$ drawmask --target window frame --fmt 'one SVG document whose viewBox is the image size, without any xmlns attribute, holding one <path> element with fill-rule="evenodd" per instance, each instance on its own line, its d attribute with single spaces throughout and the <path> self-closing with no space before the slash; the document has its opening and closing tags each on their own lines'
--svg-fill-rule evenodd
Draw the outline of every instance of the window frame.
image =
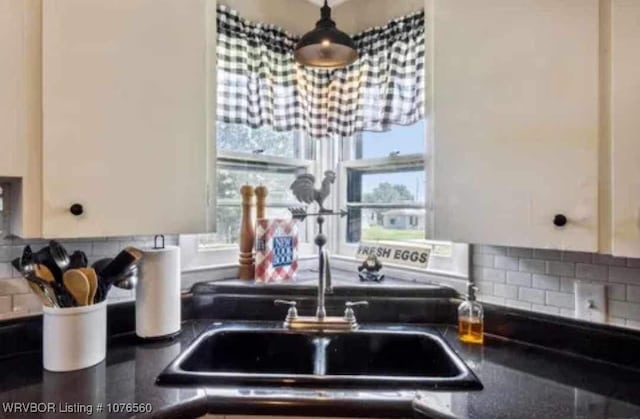
<svg viewBox="0 0 640 419">
<path fill-rule="evenodd" d="M 220 163 L 236 164 L 242 166 L 267 167 L 271 166 L 286 167 L 294 169 L 304 168 L 308 172 L 318 176 L 320 153 L 316 148 L 315 160 L 304 159 L 307 149 L 307 141 L 314 141 L 310 139 L 306 139 L 304 135 L 295 134 L 295 140 L 296 158 L 267 155 L 251 152 L 227 150 L 219 148 L 215 138 L 214 156 L 212 160 L 215 164 L 216 179 L 218 168 Z M 238 243 L 222 243 L 218 246 L 205 247 L 200 245 L 200 234 L 191 234 L 187 235 L 180 235 L 179 242 L 181 250 L 181 263 L 184 271 L 206 270 L 211 268 L 237 265 L 238 257 Z M 307 256 L 313 253 L 313 244 L 309 242 L 300 242 L 298 252 L 299 257 Z M 313 234 L 313 228 L 308 219 L 301 223 L 299 228 L 303 231 L 309 241 Z M 213 196 L 210 200 L 214 215 L 220 202 L 214 185 L 211 192 Z M 279 203 L 267 206 L 281 208 L 291 206 L 284 203 Z"/>
</svg>

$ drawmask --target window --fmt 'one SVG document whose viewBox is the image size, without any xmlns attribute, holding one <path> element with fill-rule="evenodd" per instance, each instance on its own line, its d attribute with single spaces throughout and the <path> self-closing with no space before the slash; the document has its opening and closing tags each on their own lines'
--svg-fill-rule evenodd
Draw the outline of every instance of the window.
<svg viewBox="0 0 640 419">
<path fill-rule="evenodd" d="M 425 123 L 421 121 L 411 126 L 398 126 L 387 132 L 379 133 L 364 132 L 356 138 L 343 141 L 343 152 L 342 175 L 347 187 L 343 189 L 344 198 L 341 207 L 346 207 L 348 212 L 341 234 L 343 244 L 355 244 L 361 241 L 423 241 L 426 237 L 426 225 L 425 192 L 426 188 L 425 153 Z"/>
<path fill-rule="evenodd" d="M 291 193 L 289 187 L 297 175 L 311 170 L 315 153 L 313 143 L 305 141 L 297 132 L 280 133 L 267 128 L 252 129 L 245 126 L 217 122 L 217 182 L 216 209 L 217 233 L 199 235 L 198 246 L 201 251 L 234 245 L 238 242 L 241 217 L 241 202 L 240 189 L 242 185 L 249 184 L 253 186 L 264 185 L 268 188 L 266 215 L 270 218 L 289 218 L 288 207 L 299 205 Z M 305 231 L 304 226 L 299 233 L 304 237 Z"/>
</svg>

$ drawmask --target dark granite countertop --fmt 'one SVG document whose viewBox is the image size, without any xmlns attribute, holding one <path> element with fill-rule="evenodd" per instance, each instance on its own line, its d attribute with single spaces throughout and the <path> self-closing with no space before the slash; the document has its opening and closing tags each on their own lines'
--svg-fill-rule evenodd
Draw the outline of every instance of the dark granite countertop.
<svg viewBox="0 0 640 419">
<path fill-rule="evenodd" d="M 196 336 L 211 324 L 214 320 L 191 320 L 184 322 L 182 334 L 173 341 L 162 343 L 141 343 L 131 334 L 111 338 L 106 361 L 94 367 L 70 373 L 43 372 L 40 353 L 20 355 L 0 361 L 0 417 L 33 417 L 62 418 L 87 417 L 85 413 L 73 413 L 68 410 L 91 404 L 93 411 L 92 417 L 129 417 L 127 413 L 109 414 L 109 404 L 122 403 L 150 403 L 153 409 L 152 416 L 172 418 L 201 416 L 208 412 L 215 414 L 268 414 L 320 416 L 412 416 L 411 403 L 414 393 L 409 391 L 374 392 L 299 390 L 283 388 L 266 389 L 232 388 L 161 387 L 155 384 L 156 377 Z M 432 406 L 445 406 L 457 417 L 482 418 L 537 418 L 600 417 L 640 418 L 640 372 L 490 336 L 482 347 L 461 344 L 457 341 L 455 327 L 435 326 L 480 378 L 485 388 L 480 392 L 462 393 L 430 392 L 423 395 Z M 5 402 L 34 402 L 55 403 L 55 413 L 8 414 Z M 96 412 L 100 402 L 104 411 Z M 60 412 L 62 406 L 68 412 Z"/>
</svg>

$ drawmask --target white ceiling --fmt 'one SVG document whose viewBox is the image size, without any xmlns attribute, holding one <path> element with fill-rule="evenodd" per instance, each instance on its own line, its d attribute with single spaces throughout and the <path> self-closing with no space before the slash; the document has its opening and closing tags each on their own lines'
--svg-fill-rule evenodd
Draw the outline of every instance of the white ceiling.
<svg viewBox="0 0 640 419">
<path fill-rule="evenodd" d="M 328 2 L 331 7 L 333 7 L 337 5 L 345 2 L 349 0 L 329 0 Z M 324 4 L 324 0 L 306 0 L 314 4 L 321 6 Z"/>
</svg>

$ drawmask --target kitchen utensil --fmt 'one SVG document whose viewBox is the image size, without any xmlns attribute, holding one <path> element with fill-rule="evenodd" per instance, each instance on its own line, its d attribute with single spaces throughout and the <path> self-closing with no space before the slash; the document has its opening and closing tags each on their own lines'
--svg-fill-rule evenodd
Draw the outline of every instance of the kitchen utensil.
<svg viewBox="0 0 640 419">
<path fill-rule="evenodd" d="M 70 265 L 69 263 L 68 269 L 73 269 L 84 268 L 88 267 L 88 259 L 86 255 L 83 251 L 78 251 L 78 250 L 74 252 L 73 252 L 70 257 Z"/>
<path fill-rule="evenodd" d="M 45 246 L 38 251 L 34 255 L 34 262 L 44 265 L 49 269 L 58 283 L 61 284 L 63 283 L 63 272 L 57 264 L 53 258 L 50 251 L 49 246 Z"/>
<path fill-rule="evenodd" d="M 90 288 L 89 281 L 84 273 L 76 269 L 65 271 L 63 279 L 64 285 L 79 306 L 84 306 L 89 304 L 89 300 Z"/>
<path fill-rule="evenodd" d="M 35 268 L 34 259 L 34 255 L 29 245 L 28 245 L 23 249 L 23 253 L 19 262 L 19 271 L 25 274 L 29 274 L 34 272 Z"/>
<path fill-rule="evenodd" d="M 87 278 L 89 285 L 89 290 L 88 303 L 92 305 L 95 301 L 95 298 L 98 286 L 98 278 L 96 273 L 93 268 L 78 268 Z"/>
<path fill-rule="evenodd" d="M 63 287 L 55 282 L 56 281 L 50 283 L 39 277 L 35 273 L 31 273 L 25 277 L 31 287 L 31 283 L 32 284 L 36 285 L 53 304 L 56 307 L 63 307 L 67 304 L 72 305 L 71 303 L 68 303 L 69 299 L 65 299 L 65 295 Z M 59 299 L 56 291 L 55 291 L 54 287 L 59 287 L 62 294 L 64 294 Z"/>
<path fill-rule="evenodd" d="M 113 261 L 113 258 L 104 258 L 98 260 L 92 264 L 92 268 L 95 270 L 99 277 L 100 275 L 101 277 L 103 269 L 107 266 Z"/>
<path fill-rule="evenodd" d="M 114 280 L 113 285 L 119 288 L 129 290 L 133 289 L 137 286 L 138 280 L 139 268 L 137 264 L 132 264 L 123 275 Z"/>
<path fill-rule="evenodd" d="M 68 268 L 70 263 L 70 259 L 68 254 L 65 248 L 58 242 L 52 239 L 49 243 L 49 250 L 52 257 L 56 264 L 60 269 L 64 273 Z"/>
<path fill-rule="evenodd" d="M 43 288 L 42 288 L 36 283 L 32 281 L 28 281 L 28 283 L 33 292 L 38 296 L 43 304 L 44 305 L 48 307 L 54 307 L 54 304 L 49 295 L 46 294 Z"/>
<path fill-rule="evenodd" d="M 102 275 L 102 272 L 106 266 L 107 266 L 114 260 L 111 258 L 105 258 L 97 261 L 93 263 L 92 267 L 96 272 L 98 279 L 98 284 L 94 301 L 97 303 L 102 301 L 106 299 L 109 290 L 111 286 L 111 282 L 106 280 Z"/>
<path fill-rule="evenodd" d="M 99 272 L 99 275 L 111 283 L 117 278 L 123 275 L 130 266 L 138 262 L 142 257 L 142 252 L 139 250 L 132 247 L 128 247 L 119 253 L 112 262 Z"/>
<path fill-rule="evenodd" d="M 40 278 L 44 280 L 48 283 L 50 283 L 55 282 L 55 279 L 51 271 L 44 265 L 40 264 L 36 264 L 34 273 Z"/>
</svg>

